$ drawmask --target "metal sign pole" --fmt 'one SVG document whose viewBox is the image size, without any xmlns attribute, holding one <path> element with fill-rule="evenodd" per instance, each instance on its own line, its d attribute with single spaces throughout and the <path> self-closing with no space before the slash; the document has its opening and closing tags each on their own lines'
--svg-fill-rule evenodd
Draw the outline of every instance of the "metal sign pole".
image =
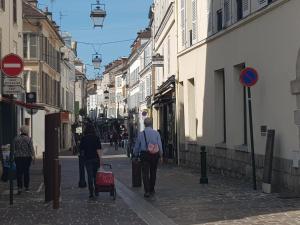
<svg viewBox="0 0 300 225">
<path fill-rule="evenodd" d="M 33 140 L 33 110 L 31 107 L 31 140 Z"/>
<path fill-rule="evenodd" d="M 13 205 L 13 164 L 14 156 L 13 158 L 14 144 L 14 136 L 15 118 L 15 113 L 13 99 L 13 95 L 10 95 L 10 102 L 11 114 L 12 118 L 11 119 L 11 138 L 10 153 L 9 160 L 10 164 L 9 175 L 9 179 L 10 193 L 9 197 L 10 205 Z"/>
<path fill-rule="evenodd" d="M 249 116 L 250 132 L 251 150 L 252 165 L 253 181 L 253 189 L 255 190 L 257 189 L 256 182 L 256 174 L 255 157 L 254 146 L 253 129 L 253 125 L 252 112 L 251 95 L 251 90 L 249 86 L 248 89 L 248 100 Z"/>
</svg>

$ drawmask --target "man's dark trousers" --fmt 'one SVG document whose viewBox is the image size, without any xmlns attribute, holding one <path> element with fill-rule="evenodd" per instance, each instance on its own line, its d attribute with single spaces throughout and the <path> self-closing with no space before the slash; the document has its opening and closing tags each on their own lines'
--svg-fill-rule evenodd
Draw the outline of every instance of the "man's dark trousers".
<svg viewBox="0 0 300 225">
<path fill-rule="evenodd" d="M 32 159 L 31 157 L 16 157 L 15 159 L 17 174 L 17 184 L 19 189 L 22 189 L 23 187 L 23 178 L 24 180 L 24 186 L 25 188 L 29 188 L 30 176 L 30 172 L 29 172 Z"/>
<path fill-rule="evenodd" d="M 88 176 L 88 184 L 90 195 L 93 195 L 95 190 L 96 184 L 96 177 L 97 171 L 99 167 L 99 159 L 92 159 L 90 160 L 86 160 L 85 164 Z"/>
<path fill-rule="evenodd" d="M 156 180 L 156 176 L 157 168 L 159 157 L 159 153 L 153 154 L 151 154 L 147 152 L 143 152 L 141 153 L 142 171 L 143 181 L 144 185 L 144 189 L 145 193 L 149 193 L 154 192 L 154 189 Z"/>
</svg>

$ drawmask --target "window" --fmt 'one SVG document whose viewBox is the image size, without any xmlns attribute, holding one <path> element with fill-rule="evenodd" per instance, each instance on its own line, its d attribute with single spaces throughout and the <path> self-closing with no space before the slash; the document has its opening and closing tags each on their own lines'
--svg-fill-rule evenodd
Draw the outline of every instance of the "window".
<svg viewBox="0 0 300 225">
<path fill-rule="evenodd" d="M 3 11 L 5 11 L 5 0 L 0 0 L 0 9 Z"/>
<path fill-rule="evenodd" d="M 185 47 L 186 39 L 185 34 L 186 36 L 185 31 L 185 0 L 181 0 L 181 34 L 182 42 L 182 46 Z"/>
<path fill-rule="evenodd" d="M 27 59 L 37 59 L 38 53 L 38 42 L 37 35 L 35 34 L 30 34 L 28 33 L 23 35 L 23 50 L 24 58 Z"/>
<path fill-rule="evenodd" d="M 236 0 L 237 10 L 237 21 L 241 20 L 243 17 L 243 0 Z"/>
<path fill-rule="evenodd" d="M 243 18 L 250 14 L 250 0 L 242 0 L 242 8 L 243 14 L 242 16 Z"/>
<path fill-rule="evenodd" d="M 13 21 L 16 25 L 17 21 L 17 1 L 15 0 L 13 0 Z"/>
<path fill-rule="evenodd" d="M 25 88 L 26 92 L 36 92 L 37 94 L 38 86 L 37 75 L 37 71 L 24 71 L 23 78 L 23 84 Z"/>
<path fill-rule="evenodd" d="M 223 27 L 223 16 L 222 9 L 221 9 L 217 11 L 217 31 L 221 31 Z"/>
<path fill-rule="evenodd" d="M 230 0 L 224 0 L 224 6 L 223 4 L 224 10 L 224 26 L 227 27 L 231 25 L 231 7 Z"/>
<path fill-rule="evenodd" d="M 197 0 L 192 0 L 192 44 L 194 44 L 197 40 Z"/>
</svg>

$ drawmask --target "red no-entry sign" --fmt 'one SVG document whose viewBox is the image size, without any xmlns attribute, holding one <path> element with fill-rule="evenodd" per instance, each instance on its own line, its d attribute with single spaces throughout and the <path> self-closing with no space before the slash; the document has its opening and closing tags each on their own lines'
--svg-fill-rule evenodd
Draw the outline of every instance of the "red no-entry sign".
<svg viewBox="0 0 300 225">
<path fill-rule="evenodd" d="M 10 77 L 16 77 L 20 75 L 23 71 L 24 67 L 24 65 L 23 61 L 21 57 L 15 54 L 9 54 L 5 56 L 4 56 L 1 62 L 1 69 L 4 74 Z"/>
</svg>

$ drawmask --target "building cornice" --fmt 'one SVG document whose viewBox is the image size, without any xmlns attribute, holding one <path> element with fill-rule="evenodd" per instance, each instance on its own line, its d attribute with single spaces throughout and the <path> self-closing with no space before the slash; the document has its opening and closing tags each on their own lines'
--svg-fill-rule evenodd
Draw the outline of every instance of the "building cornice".
<svg viewBox="0 0 300 225">
<path fill-rule="evenodd" d="M 278 0 L 274 2 L 273 2 L 267 6 L 257 11 L 252 13 L 248 16 L 240 21 L 237 22 L 227 27 L 223 30 L 219 32 L 215 33 L 210 36 L 199 41 L 195 44 L 190 47 L 183 50 L 177 54 L 177 57 L 181 57 L 194 50 L 210 42 L 222 37 L 227 34 L 234 31 L 247 24 L 257 19 L 274 10 L 290 0 Z"/>
<path fill-rule="evenodd" d="M 172 2 L 169 6 L 167 11 L 161 22 L 159 27 L 157 31 L 154 36 L 154 39 L 156 43 L 157 41 L 161 35 L 167 24 L 167 23 L 171 17 L 174 11 L 174 2 Z"/>
</svg>

